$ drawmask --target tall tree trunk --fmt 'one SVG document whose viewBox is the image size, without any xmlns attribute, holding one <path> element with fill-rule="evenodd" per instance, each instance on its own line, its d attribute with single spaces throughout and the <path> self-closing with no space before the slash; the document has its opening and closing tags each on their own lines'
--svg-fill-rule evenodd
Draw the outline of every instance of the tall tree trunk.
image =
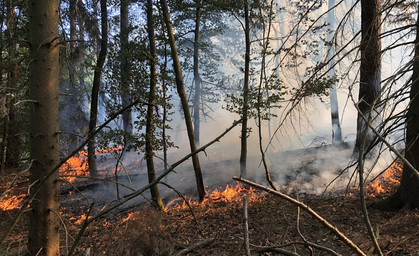
<svg viewBox="0 0 419 256">
<path fill-rule="evenodd" d="M 250 38 L 250 34 L 249 5 L 248 0 L 244 1 L 245 27 L 245 44 L 246 48 L 245 53 L 245 66 L 244 77 L 243 94 L 242 119 L 241 142 L 240 167 L 240 172 L 242 177 L 247 178 L 247 166 L 246 168 L 247 160 L 247 144 L 248 122 L 248 99 L 249 89 L 250 67 L 250 49 L 251 45 Z"/>
<path fill-rule="evenodd" d="M 96 66 L 94 72 L 93 84 L 92 88 L 91 101 L 90 115 L 89 128 L 89 136 L 93 133 L 96 127 L 97 122 L 98 108 L 98 100 L 101 76 L 101 75 L 107 52 L 108 31 L 107 20 L 107 0 L 100 0 L 101 10 L 101 31 L 100 50 Z M 95 138 L 88 142 L 88 159 L 89 171 L 91 176 L 97 176 L 96 160 L 95 151 Z"/>
<path fill-rule="evenodd" d="M 191 152 L 197 151 L 197 146 L 195 141 L 193 125 L 185 91 L 185 88 L 178 55 L 177 53 L 176 44 L 171 23 L 170 19 L 169 12 L 166 0 L 159 0 L 162 7 L 164 19 L 166 24 L 171 50 L 173 65 L 176 79 L 177 91 L 181 100 L 186 125 L 189 139 Z M 192 160 L 196 179 L 198 194 L 201 201 L 204 199 L 206 193 L 205 191 L 199 159 L 198 154 L 192 155 Z"/>
<path fill-rule="evenodd" d="M 372 125 L 376 126 L 381 121 L 380 116 L 380 111 L 375 108 L 374 103 L 378 98 L 381 88 L 381 58 L 380 54 L 381 50 L 381 42 L 379 38 L 380 30 L 380 8 L 381 4 L 380 0 L 361 0 L 361 25 L 362 35 L 360 48 L 361 52 L 360 77 L 359 92 L 359 108 L 362 114 L 367 117 L 371 116 Z M 355 151 L 358 151 L 363 143 L 363 131 L 368 128 L 359 112 L 357 123 L 357 134 L 355 147 Z M 372 132 L 368 132 L 365 145 L 367 150 L 370 148 L 374 139 Z"/>
<path fill-rule="evenodd" d="M 58 114 L 59 98 L 59 44 L 58 21 L 59 5 L 57 0 L 30 0 L 28 4 L 29 8 L 29 45 L 30 55 L 29 78 L 30 96 L 33 101 L 30 117 L 31 128 L 30 133 L 31 146 L 30 151 L 33 162 L 30 169 L 30 194 L 36 194 L 29 211 L 29 224 L 28 249 L 31 255 L 41 255 L 56 256 L 60 255 L 59 248 L 59 198 L 60 194 L 59 181 L 59 173 L 55 172 L 41 187 L 38 186 L 40 181 L 59 163 L 59 118 Z"/>
<path fill-rule="evenodd" d="M 21 128 L 18 112 L 15 105 L 16 96 L 12 90 L 11 94 L 8 111 L 8 133 L 6 139 L 6 166 L 13 168 L 18 167 L 21 150 L 21 141 L 19 135 Z M 7 35 L 9 39 L 8 54 L 8 61 L 7 84 L 7 88 L 17 89 L 17 85 L 18 67 L 16 60 L 17 44 L 15 39 L 14 39 L 17 26 L 16 8 L 13 0 L 7 0 Z"/>
<path fill-rule="evenodd" d="M 156 103 L 156 94 L 157 72 L 157 54 L 154 30 L 153 5 L 152 0 L 147 0 L 147 23 L 150 48 L 150 80 L 149 103 L 154 104 Z M 153 131 L 154 131 L 153 127 L 154 111 L 155 105 L 148 105 L 147 109 L 146 126 L 146 143 L 145 154 L 147 165 L 149 183 L 153 182 L 156 178 L 156 174 L 154 166 L 153 140 L 154 136 Z M 164 209 L 164 205 L 161 198 L 158 188 L 157 183 L 150 188 L 150 190 L 153 202 L 155 203 L 157 208 Z"/>
<path fill-rule="evenodd" d="M 0 147 L 0 175 L 4 174 L 5 160 L 6 139 L 7 137 L 7 124 L 8 116 L 6 115 L 7 116 L 2 116 L 3 120 L 4 120 L 2 130 L 2 141 Z M 3 79 L 3 73 L 4 67 L 3 69 L 4 63 L 3 54 L 4 40 L 0 40 L 0 88 L 4 88 Z M 1 7 L 0 25 L 1 23 L 2 25 L 5 19 L 5 14 L 6 4 L 3 0 Z M 0 35 L 3 35 L 3 26 L 0 26 Z M 5 106 L 6 104 L 7 106 L 7 98 L 3 98 Z"/>
<path fill-rule="evenodd" d="M 194 135 L 196 143 L 198 147 L 200 143 L 200 114 L 201 82 L 201 78 L 199 72 L 199 49 L 200 27 L 200 13 L 201 13 L 200 9 L 201 1 L 199 0 L 195 0 L 196 8 L 195 15 L 194 46 L 193 67 L 195 87 L 194 92 L 194 105 L 193 103 L 194 111 Z"/>
<path fill-rule="evenodd" d="M 413 66 L 412 83 L 410 91 L 410 103 L 406 118 L 407 125 L 406 126 L 406 142 L 405 157 L 413 166 L 417 171 L 419 168 L 419 142 L 418 138 L 419 124 L 419 16 L 417 17 L 416 28 L 415 51 L 413 62 Z M 419 174 L 415 171 L 404 165 L 400 187 L 397 192 L 388 199 L 377 203 L 373 205 L 376 208 L 384 210 L 398 210 L 404 208 L 414 208 L 419 209 Z"/>
<path fill-rule="evenodd" d="M 77 0 L 70 0 L 69 5 L 69 10 L 70 32 L 70 56 L 69 75 L 70 85 L 72 86 L 76 86 L 75 77 L 76 63 L 75 58 L 76 60 L 76 53 L 77 43 L 76 41 L 77 37 L 76 16 Z"/>
<path fill-rule="evenodd" d="M 120 11 L 120 29 L 121 51 L 121 78 L 120 89 L 122 103 L 122 107 L 127 106 L 130 102 L 130 96 L 129 77 L 130 73 L 129 52 L 129 7 L 128 0 L 121 0 Z M 127 146 L 127 134 L 132 133 L 132 114 L 131 107 L 124 112 L 122 116 L 123 120 L 123 128 L 125 133 L 124 138 L 124 146 Z"/>
<path fill-rule="evenodd" d="M 342 143 L 342 134 L 339 117 L 339 112 L 336 83 L 334 83 L 330 89 L 331 118 L 332 124 L 332 144 L 337 145 Z M 328 69 L 329 68 L 328 76 L 331 78 L 335 76 L 335 71 L 334 67 L 335 63 L 334 59 L 335 51 L 335 47 L 332 41 L 334 36 L 335 24 L 335 18 L 334 14 L 335 0 L 328 0 L 328 7 L 330 11 L 328 12 L 327 19 L 328 24 L 331 31 L 328 34 L 327 41 L 332 44 L 328 53 L 329 59 Z"/>
</svg>

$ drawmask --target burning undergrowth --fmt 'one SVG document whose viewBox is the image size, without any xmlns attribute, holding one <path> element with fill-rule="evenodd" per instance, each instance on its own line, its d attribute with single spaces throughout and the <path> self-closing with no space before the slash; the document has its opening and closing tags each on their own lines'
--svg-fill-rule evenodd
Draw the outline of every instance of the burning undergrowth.
<svg viewBox="0 0 419 256">
<path fill-rule="evenodd" d="M 236 222 L 240 217 L 241 202 L 244 195 L 249 195 L 251 205 L 266 204 L 273 199 L 261 193 L 237 183 L 231 184 L 231 177 L 237 173 L 238 163 L 233 160 L 223 159 L 214 163 L 203 161 L 204 177 L 207 188 L 207 197 L 200 204 L 195 195 L 193 169 L 187 164 L 181 166 L 166 178 L 165 182 L 176 188 L 183 197 L 179 197 L 177 193 L 171 189 L 160 186 L 166 206 L 165 214 L 155 214 L 145 198 L 149 197 L 148 192 L 130 203 L 93 222 L 83 238 L 80 254 L 91 248 L 96 252 L 91 255 L 117 255 L 122 254 L 140 255 L 148 250 L 149 255 L 168 255 L 172 252 L 183 248 L 180 243 L 190 244 L 217 234 L 216 226 L 221 232 L 228 233 L 224 241 L 216 240 L 217 246 L 229 247 L 230 252 L 217 254 L 215 249 L 211 249 L 212 253 L 201 255 L 238 255 L 233 253 L 241 247 L 241 231 L 228 225 L 231 221 Z M 104 210 L 147 183 L 147 174 L 139 156 L 127 154 L 126 159 L 129 163 L 121 165 L 117 172 L 119 183 L 126 184 L 117 190 L 115 182 L 116 152 L 100 152 L 98 160 L 99 172 L 99 179 L 89 179 L 85 153 L 81 152 L 60 169 L 63 184 L 62 189 L 62 205 L 60 213 L 66 225 L 65 230 L 74 236 L 87 218 L 89 207 L 94 204 L 90 217 Z M 312 203 L 319 199 L 309 195 L 318 195 L 320 191 L 324 192 L 324 183 L 314 183 L 339 173 L 351 150 L 327 152 L 330 156 L 319 157 L 319 151 L 300 154 L 270 156 L 272 176 L 276 179 L 276 184 L 280 190 L 288 193 L 301 195 Z M 372 181 L 366 188 L 368 198 L 386 196 L 397 188 L 402 168 L 401 162 L 395 162 L 378 178 Z M 6 189 L 3 182 L 0 211 L 11 216 L 24 202 L 27 192 L 27 176 L 21 176 L 24 182 L 18 183 Z M 264 174 L 257 167 L 259 157 L 250 158 L 250 168 L 260 171 L 251 172 L 252 179 L 264 184 L 264 176 L 256 173 Z M 193 238 L 192 232 L 185 230 L 186 226 L 193 229 L 193 225 L 211 225 L 199 228 L 201 233 Z M 340 198 L 346 192 L 335 189 L 327 196 L 331 200 Z M 124 234 L 112 249 L 107 243 L 115 244 L 112 240 L 114 232 Z M 25 233 L 14 233 L 15 240 L 24 241 Z M 262 232 L 268 227 L 264 222 L 262 230 L 254 230 L 253 236 L 258 236 L 255 232 Z M 262 238 L 257 238 L 255 244 L 266 245 Z M 253 217 L 266 214 L 262 211 L 256 210 Z M 330 159 L 341 163 L 341 167 L 330 163 Z M 356 201 L 355 197 L 345 197 L 345 200 Z M 144 247 L 129 247 L 143 243 Z M 234 229 L 233 235 L 225 229 Z M 356 190 L 350 190 L 351 195 L 356 194 Z"/>
</svg>

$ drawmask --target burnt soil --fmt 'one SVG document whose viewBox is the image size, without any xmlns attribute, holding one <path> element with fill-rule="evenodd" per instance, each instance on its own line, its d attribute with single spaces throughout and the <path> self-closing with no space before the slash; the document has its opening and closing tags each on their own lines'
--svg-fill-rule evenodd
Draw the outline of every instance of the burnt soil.
<svg viewBox="0 0 419 256">
<path fill-rule="evenodd" d="M 154 210 L 146 204 L 118 211 L 97 220 L 88 227 L 77 246 L 76 255 L 85 255 L 86 251 L 93 255 L 171 255 L 200 242 L 207 243 L 184 255 L 244 255 L 243 244 L 243 209 L 242 194 L 240 194 L 230 202 L 214 199 L 210 200 L 203 205 L 192 204 L 193 214 L 189 208 L 175 207 L 163 212 Z M 294 243 L 303 241 L 297 230 L 297 207 L 275 196 L 256 191 L 250 195 L 250 200 L 248 209 L 250 245 L 252 255 L 281 255 L 272 253 L 257 254 L 262 247 L 286 245 L 283 249 L 302 255 L 331 255 L 316 249 L 312 251 L 303 245 Z M 397 212 L 384 212 L 369 208 L 369 215 L 384 255 L 419 255 L 419 210 L 404 210 Z M 373 248 L 366 230 L 357 196 L 338 195 L 326 198 L 305 196 L 299 198 L 340 230 L 368 255 L 373 255 Z M 302 210 L 299 216 L 301 234 L 310 242 L 332 249 L 342 255 L 355 255 L 352 250 L 333 233 L 322 226 L 320 222 Z M 86 206 L 64 205 L 61 210 L 62 219 L 61 238 L 62 254 L 64 255 L 72 244 L 82 224 L 75 224 L 77 220 L 83 220 L 82 214 L 86 212 Z M 26 252 L 27 218 L 24 214 L 0 249 L 0 255 L 21 255 Z M 18 210 L 0 211 L 0 229 L 3 235 Z M 28 183 L 24 182 L 16 182 L 13 189 L 16 195 L 26 192 Z M 367 198 L 368 203 L 384 199 L 396 190 L 395 186 L 386 193 L 374 198 Z M 10 180 L 3 178 L 2 183 L 2 193 Z"/>
</svg>

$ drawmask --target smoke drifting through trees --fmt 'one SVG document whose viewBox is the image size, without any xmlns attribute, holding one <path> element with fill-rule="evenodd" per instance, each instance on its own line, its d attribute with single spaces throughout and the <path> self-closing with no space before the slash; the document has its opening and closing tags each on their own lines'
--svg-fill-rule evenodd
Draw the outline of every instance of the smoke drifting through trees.
<svg viewBox="0 0 419 256">
<path fill-rule="evenodd" d="M 89 166 L 92 177 L 102 175 L 104 170 L 127 171 L 118 182 L 127 183 L 131 174 L 135 174 L 129 187 L 144 186 L 142 160 L 147 160 L 148 183 L 153 183 L 161 170 L 168 170 L 173 162 L 215 137 L 233 120 L 242 118 L 241 133 L 239 128 L 224 138 L 225 143 L 193 156 L 193 168 L 184 165 L 176 176 L 168 177 L 168 182 L 188 192 L 197 190 L 200 201 L 205 197 L 205 183 L 214 186 L 231 181 L 231 176 L 238 174 L 295 193 L 321 194 L 326 189 L 345 189 L 349 180 L 353 185 L 358 177 L 355 171 L 357 164 L 353 158 L 352 147 L 368 151 L 375 146 L 365 169 L 367 181 L 397 158 L 386 149 L 389 145 L 407 153 L 406 158 L 415 164 L 415 126 L 416 64 L 412 56 L 402 56 L 401 52 L 410 52 L 415 43 L 417 2 L 412 1 L 392 2 L 368 1 L 281 1 L 149 1 L 145 4 L 122 1 L 121 5 L 105 1 L 92 1 L 70 0 L 59 5 L 62 25 L 54 37 L 36 43 L 38 48 L 54 48 L 58 35 L 63 36 L 59 48 L 63 57 L 60 66 L 61 92 L 62 105 L 73 104 L 61 109 L 62 132 L 55 123 L 48 125 L 62 135 L 68 148 L 62 150 L 63 155 L 80 145 L 80 140 L 91 136 L 101 122 L 99 116 L 105 116 L 129 104 L 133 99 L 151 103 L 128 110 L 88 143 Z M 43 131 L 28 132 L 28 127 L 38 130 L 41 120 L 32 119 L 28 126 L 28 101 L 36 108 L 42 105 L 43 99 L 29 99 L 26 93 L 27 80 L 33 89 L 34 59 L 26 56 L 36 50 L 35 44 L 25 42 L 27 10 L 13 0 L 2 3 L 1 31 L 10 41 L 0 40 L 0 79 L 2 123 L 1 168 L 23 165 L 26 160 L 40 161 L 35 148 L 28 150 L 30 143 L 44 146 L 50 134 L 39 136 Z M 417 171 L 406 167 L 400 190 L 386 208 L 417 207 Z M 124 147 L 117 161 L 106 157 L 95 159 L 97 149 Z M 159 199 L 158 186 L 154 184 L 152 198 L 162 209 L 164 200 Z M 86 114 L 90 114 L 90 128 L 77 129 L 74 121 L 86 122 Z M 57 162 L 59 146 L 54 145 L 49 148 L 54 159 L 48 165 Z M 113 193 L 113 188 L 98 186 L 92 193 Z M 390 143 L 376 139 L 367 122 Z M 41 179 L 34 165 L 31 183 L 36 184 Z M 30 20 L 30 35 L 36 35 L 36 21 Z M 367 141 L 363 147 L 364 130 L 368 130 Z M 44 186 L 52 189 L 55 198 L 57 187 Z M 135 152 L 125 153 L 125 146 Z M 121 188 L 122 196 L 130 192 Z M 47 82 L 57 82 L 54 76 Z M 134 160 L 140 165 L 130 166 Z M 55 111 L 48 118 L 55 118 Z"/>
</svg>

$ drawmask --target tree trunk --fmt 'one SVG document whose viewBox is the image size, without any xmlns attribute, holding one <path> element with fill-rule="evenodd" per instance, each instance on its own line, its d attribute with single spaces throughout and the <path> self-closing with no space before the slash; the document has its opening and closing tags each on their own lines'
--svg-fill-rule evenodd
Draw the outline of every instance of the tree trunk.
<svg viewBox="0 0 419 256">
<path fill-rule="evenodd" d="M 89 136 L 93 133 L 96 127 L 97 122 L 98 108 L 98 100 L 101 76 L 101 74 L 106 57 L 107 49 L 108 32 L 107 21 L 107 0 L 100 0 L 101 10 L 101 29 L 102 33 L 100 45 L 100 50 L 96 66 L 94 72 L 93 84 L 92 88 L 91 101 L 90 117 L 89 128 Z M 95 138 L 88 142 L 88 159 L 89 171 L 91 176 L 97 176 L 96 160 L 95 151 Z"/>
<path fill-rule="evenodd" d="M 70 39 L 70 57 L 69 74 L 70 86 L 76 86 L 75 78 L 76 62 L 76 53 L 77 43 L 76 41 L 77 37 L 76 16 L 77 0 L 70 0 L 69 3 L 69 7 Z"/>
<path fill-rule="evenodd" d="M 374 105 L 379 96 L 381 88 L 381 58 L 380 54 L 381 50 L 381 44 L 379 36 L 381 30 L 380 25 L 380 0 L 361 0 L 361 25 L 362 35 L 360 48 L 361 52 L 360 77 L 359 94 L 359 108 L 362 114 L 366 117 L 371 117 L 372 125 L 376 126 L 381 122 L 380 115 L 380 111 L 376 109 Z M 359 112 L 357 123 L 357 134 L 355 148 L 355 152 L 359 150 L 362 144 L 363 136 L 363 131 L 368 128 Z M 372 132 L 368 132 L 368 133 L 365 145 L 365 152 L 369 151 L 374 139 Z"/>
<path fill-rule="evenodd" d="M 332 124 L 332 144 L 337 145 L 342 144 L 342 134 L 339 117 L 339 112 L 336 83 L 334 83 L 330 89 L 331 118 Z M 327 19 L 328 24 L 331 31 L 332 32 L 328 33 L 327 40 L 331 45 L 328 53 L 329 59 L 328 69 L 329 68 L 328 76 L 332 79 L 335 75 L 335 71 L 334 67 L 335 63 L 334 59 L 335 51 L 335 47 L 333 41 L 334 34 L 335 28 L 335 18 L 334 14 L 335 0 L 328 0 L 328 7 L 330 11 L 328 12 Z"/>
<path fill-rule="evenodd" d="M 157 72 L 157 54 L 154 30 L 153 7 L 152 0 L 147 0 L 147 24 L 150 47 L 150 84 L 149 99 L 149 103 L 154 104 L 156 103 L 156 94 Z M 147 109 L 146 128 L 146 141 L 145 156 L 147 164 L 148 175 L 149 183 L 153 182 L 156 178 L 156 175 L 154 165 L 153 140 L 154 136 L 153 131 L 154 131 L 153 127 L 154 111 L 155 105 L 148 105 Z M 158 188 L 158 184 L 151 186 L 150 189 L 152 199 L 158 209 L 164 209 L 164 205 L 161 198 Z"/>
<path fill-rule="evenodd" d="M 195 88 L 194 93 L 194 105 L 193 103 L 194 111 L 194 136 L 198 147 L 200 143 L 200 114 L 201 82 L 201 78 L 199 72 L 199 48 L 200 26 L 200 10 L 201 0 L 195 0 L 196 8 L 195 16 L 194 45 L 193 67 L 194 75 Z"/>
<path fill-rule="evenodd" d="M 59 201 L 60 191 L 58 179 L 60 174 L 56 171 L 42 186 L 38 187 L 39 181 L 49 173 L 59 162 L 59 116 L 58 112 L 59 104 L 59 44 L 58 21 L 59 5 L 57 0 L 45 0 L 41 2 L 37 0 L 30 0 L 28 4 L 29 8 L 29 46 L 30 54 L 29 79 L 30 97 L 34 102 L 31 106 L 30 122 L 31 158 L 33 162 L 30 169 L 30 195 L 36 193 L 35 197 L 31 204 L 29 216 L 28 250 L 31 255 L 41 255 L 56 256 L 60 255 L 59 236 Z"/>
<path fill-rule="evenodd" d="M 6 139 L 6 158 L 5 163 L 6 167 L 14 168 L 19 166 L 19 162 L 21 151 L 21 140 L 19 134 L 21 130 L 21 126 L 19 118 L 18 112 L 15 106 L 16 97 L 13 91 L 9 99 L 8 118 L 8 133 Z M 16 8 L 13 0 L 7 0 L 7 35 L 9 43 L 8 50 L 7 87 L 13 89 L 17 89 L 18 66 L 16 62 L 16 58 L 17 46 L 16 40 L 14 39 L 17 26 Z"/>
<path fill-rule="evenodd" d="M 185 91 L 185 88 L 179 60 L 176 47 L 176 44 L 170 19 L 169 12 L 166 0 L 159 0 L 162 7 L 164 19 L 166 24 L 171 50 L 172 57 L 174 70 L 176 79 L 177 91 L 180 97 L 185 119 L 190 145 L 191 152 L 197 151 L 197 146 L 195 141 L 193 125 Z M 198 154 L 192 155 L 192 160 L 196 178 L 198 194 L 201 201 L 205 198 L 205 190 L 199 160 Z"/>
<path fill-rule="evenodd" d="M 410 93 L 410 103 L 406 118 L 407 125 L 406 126 L 406 144 L 405 157 L 413 166 L 417 171 L 419 168 L 419 161 L 417 157 L 419 154 L 419 142 L 418 138 L 419 124 L 419 15 L 416 24 L 416 29 L 415 52 L 413 60 L 413 66 L 412 83 Z M 391 210 L 389 211 L 398 210 L 404 208 L 414 208 L 419 209 L 419 174 L 415 171 L 404 165 L 400 187 L 396 193 L 386 200 L 373 204 L 373 207 L 383 210 Z"/>
<path fill-rule="evenodd" d="M 2 141 L 0 147 L 0 175 L 4 174 L 5 156 L 6 141 L 7 133 L 7 116 L 3 116 L 3 121 L 4 119 L 2 130 Z M 3 64 L 4 66 L 3 54 L 4 40 L 0 40 L 0 88 L 4 88 L 3 81 Z M 2 1 L 1 9 L 0 24 L 3 24 L 5 17 L 5 9 L 6 3 Z M 3 34 L 3 26 L 0 26 L 0 34 Z M 4 103 L 6 106 L 7 102 L 7 98 L 4 98 Z"/>
<path fill-rule="evenodd" d="M 244 77 L 243 94 L 242 119 L 241 142 L 240 167 L 240 172 L 242 177 L 245 178 L 247 177 L 247 170 L 246 166 L 247 158 L 247 150 L 248 116 L 248 99 L 249 89 L 250 67 L 250 50 L 251 44 L 250 40 L 249 11 L 248 1 L 244 1 L 245 27 L 245 43 L 246 47 L 245 56 L 245 66 Z"/>
<path fill-rule="evenodd" d="M 120 29 L 121 51 L 121 76 L 120 91 L 121 95 L 122 107 L 127 106 L 130 102 L 130 89 L 129 85 L 130 67 L 129 59 L 128 57 L 130 53 L 129 50 L 129 7 L 128 0 L 121 0 L 120 11 Z M 123 120 L 123 128 L 125 133 L 124 138 L 124 146 L 127 146 L 127 134 L 131 134 L 133 125 L 132 122 L 132 114 L 131 107 L 124 112 L 122 116 Z"/>
</svg>

